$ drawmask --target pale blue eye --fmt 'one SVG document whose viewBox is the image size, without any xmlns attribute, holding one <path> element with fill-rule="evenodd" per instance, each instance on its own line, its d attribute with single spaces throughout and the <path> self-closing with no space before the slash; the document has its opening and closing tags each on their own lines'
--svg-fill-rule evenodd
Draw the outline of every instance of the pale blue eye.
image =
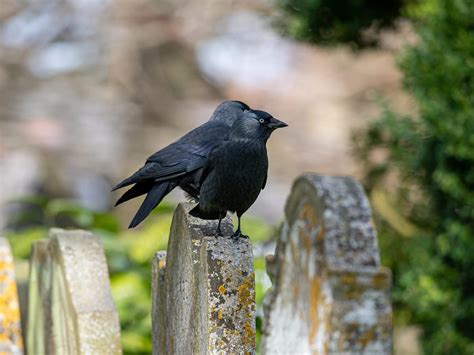
<svg viewBox="0 0 474 355">
<path fill-rule="evenodd" d="M 262 119 L 259 119 L 259 123 L 262 124 L 265 122 L 264 119 L 260 118 Z"/>
</svg>

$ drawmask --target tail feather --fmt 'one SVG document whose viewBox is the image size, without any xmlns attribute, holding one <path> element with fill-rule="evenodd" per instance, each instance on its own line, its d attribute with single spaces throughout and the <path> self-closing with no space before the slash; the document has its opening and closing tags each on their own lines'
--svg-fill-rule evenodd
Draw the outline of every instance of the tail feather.
<svg viewBox="0 0 474 355">
<path fill-rule="evenodd" d="M 112 186 L 112 191 L 114 191 L 122 188 L 123 187 L 130 185 L 137 182 L 137 181 L 134 180 L 133 176 L 131 176 L 123 180 L 113 187 Z"/>
<path fill-rule="evenodd" d="M 161 184 L 154 185 L 148 193 L 146 197 L 130 224 L 128 228 L 133 228 L 143 221 L 150 213 L 162 200 L 177 184 L 173 182 L 165 182 Z"/>
<path fill-rule="evenodd" d="M 150 163 L 146 164 L 130 176 L 119 183 L 112 188 L 112 191 L 122 188 L 129 185 L 147 180 L 153 179 L 157 175 L 160 170 L 160 165 L 156 163 Z"/>
<path fill-rule="evenodd" d="M 147 182 L 138 183 L 128 190 L 116 201 L 115 206 L 117 206 L 129 200 L 142 195 L 149 192 L 152 188 L 154 183 L 153 181 L 145 181 Z"/>
</svg>

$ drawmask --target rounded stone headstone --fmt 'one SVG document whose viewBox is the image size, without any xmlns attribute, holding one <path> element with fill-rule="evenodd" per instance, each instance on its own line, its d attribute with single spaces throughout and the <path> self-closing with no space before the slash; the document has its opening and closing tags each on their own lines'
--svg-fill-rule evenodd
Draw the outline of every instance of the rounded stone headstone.
<svg viewBox="0 0 474 355">
<path fill-rule="evenodd" d="M 376 235 L 367 198 L 361 185 L 349 177 L 333 177 L 307 173 L 295 181 L 285 209 L 286 218 L 278 241 L 275 256 L 267 257 L 267 268 L 274 285 L 265 298 L 265 318 L 262 345 L 262 354 L 291 353 L 334 354 L 389 354 L 392 348 L 391 335 L 391 305 L 390 296 L 391 280 L 389 270 L 381 267 Z"/>
</svg>

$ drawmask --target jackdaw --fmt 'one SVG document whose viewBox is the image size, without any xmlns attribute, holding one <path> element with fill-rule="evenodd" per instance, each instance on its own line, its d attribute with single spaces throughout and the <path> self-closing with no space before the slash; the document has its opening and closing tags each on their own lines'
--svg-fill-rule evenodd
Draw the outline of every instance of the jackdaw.
<svg viewBox="0 0 474 355">
<path fill-rule="evenodd" d="M 231 238 L 247 237 L 241 233 L 240 218 L 254 202 L 265 185 L 267 179 L 268 161 L 266 143 L 271 134 L 275 129 L 288 126 L 265 111 L 251 109 L 246 103 L 238 101 L 225 101 L 218 106 L 208 121 L 148 158 L 144 166 L 132 175 L 115 186 L 112 191 L 134 184 L 134 186 L 123 194 L 116 203 L 116 206 L 140 195 L 148 194 L 128 227 L 133 228 L 143 221 L 171 190 L 178 186 L 199 202 L 189 213 L 193 216 L 205 219 L 218 219 L 217 235 L 221 235 L 221 221 L 228 211 L 237 213 L 239 226 Z"/>
</svg>

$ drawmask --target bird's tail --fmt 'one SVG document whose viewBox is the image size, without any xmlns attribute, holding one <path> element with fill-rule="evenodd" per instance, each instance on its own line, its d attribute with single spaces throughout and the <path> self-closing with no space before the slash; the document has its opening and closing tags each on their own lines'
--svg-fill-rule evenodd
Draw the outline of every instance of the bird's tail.
<svg viewBox="0 0 474 355">
<path fill-rule="evenodd" d="M 147 181 L 141 182 L 136 183 L 133 187 L 128 190 L 119 198 L 115 204 L 115 206 L 117 206 L 129 200 L 147 193 L 152 189 L 155 182 L 151 180 Z"/>
<path fill-rule="evenodd" d="M 128 228 L 133 228 L 143 221 L 150 213 L 163 199 L 169 192 L 177 186 L 176 182 L 170 181 L 166 181 L 152 186 L 142 204 L 135 215 Z M 125 196 L 128 192 L 135 188 L 128 190 L 117 203 L 121 203 L 133 197 Z"/>
</svg>

